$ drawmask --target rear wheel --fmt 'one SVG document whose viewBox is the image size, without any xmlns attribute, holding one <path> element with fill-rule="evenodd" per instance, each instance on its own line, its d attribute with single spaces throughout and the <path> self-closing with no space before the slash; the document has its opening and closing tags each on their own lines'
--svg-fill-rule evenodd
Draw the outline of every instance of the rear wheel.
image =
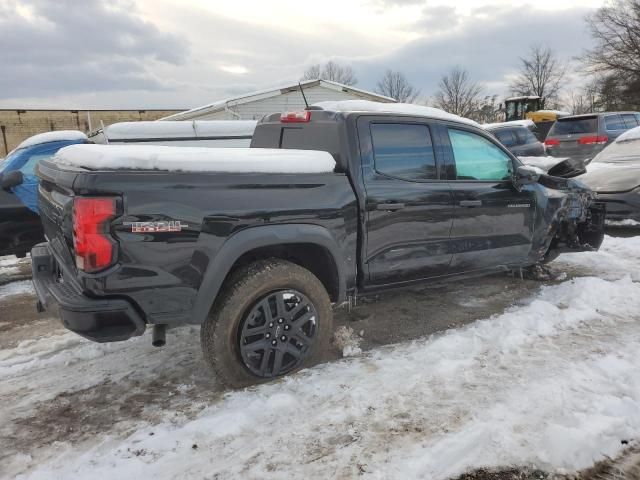
<svg viewBox="0 0 640 480">
<path fill-rule="evenodd" d="M 240 387 L 262 382 L 290 373 L 317 362 L 329 344 L 332 333 L 332 315 L 329 297 L 322 283 L 309 271 L 288 261 L 274 259 L 256 262 L 235 272 L 220 293 L 219 298 L 201 328 L 201 339 L 204 356 L 224 383 L 233 387 Z"/>
</svg>

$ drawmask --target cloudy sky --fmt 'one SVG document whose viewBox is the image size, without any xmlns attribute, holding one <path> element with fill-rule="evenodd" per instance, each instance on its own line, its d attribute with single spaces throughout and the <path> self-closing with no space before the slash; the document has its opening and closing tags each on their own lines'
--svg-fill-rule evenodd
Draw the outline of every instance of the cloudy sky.
<svg viewBox="0 0 640 480">
<path fill-rule="evenodd" d="M 172 108 L 193 107 L 245 92 L 297 81 L 307 66 L 332 59 L 353 66 L 359 81 L 357 87 L 372 90 L 386 67 L 402 71 L 424 96 L 434 95 L 440 75 L 457 64 L 466 67 L 474 79 L 483 82 L 486 94 L 506 94 L 508 81 L 518 66 L 518 59 L 534 43 L 551 46 L 561 58 L 569 60 L 591 44 L 584 20 L 585 15 L 602 5 L 603 0 L 456 0 L 324 0 L 312 2 L 293 0 L 0 0 L 0 108 Z"/>
</svg>

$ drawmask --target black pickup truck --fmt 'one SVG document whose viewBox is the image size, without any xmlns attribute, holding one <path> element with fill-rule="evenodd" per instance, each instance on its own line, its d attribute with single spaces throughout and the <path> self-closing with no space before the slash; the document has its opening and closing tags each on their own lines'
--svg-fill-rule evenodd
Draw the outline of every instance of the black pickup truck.
<svg viewBox="0 0 640 480">
<path fill-rule="evenodd" d="M 32 249 L 33 277 L 41 309 L 57 304 L 64 326 L 84 337 L 101 342 L 126 340 L 153 325 L 153 343 L 164 345 L 166 327 L 200 323 L 203 354 L 222 380 L 237 387 L 289 373 L 316 360 L 332 337 L 332 306 L 359 295 L 422 282 L 524 268 L 554 259 L 561 251 L 597 250 L 603 239 L 604 209 L 580 181 L 549 176 L 523 165 L 488 133 L 471 122 L 424 107 L 341 102 L 312 107 L 304 112 L 268 115 L 257 125 L 250 149 L 236 149 L 234 155 L 259 149 L 276 154 L 294 148 L 304 164 L 305 153 L 333 156 L 329 171 L 295 173 L 238 171 L 212 166 L 209 172 L 191 171 L 188 164 L 172 169 L 157 165 L 138 166 L 134 146 L 129 169 L 103 161 L 110 146 L 67 147 L 56 159 L 39 163 L 39 206 L 48 242 Z M 87 161 L 67 162 L 66 150 Z M 173 147 L 159 147 L 162 156 L 172 155 Z M 93 162 L 91 148 L 101 149 Z M 214 155 L 227 155 L 223 148 Z"/>
</svg>

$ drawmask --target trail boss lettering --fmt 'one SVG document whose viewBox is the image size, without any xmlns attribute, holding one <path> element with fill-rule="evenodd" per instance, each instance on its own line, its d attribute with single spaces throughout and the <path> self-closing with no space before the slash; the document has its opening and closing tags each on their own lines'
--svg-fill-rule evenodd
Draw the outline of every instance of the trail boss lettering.
<svg viewBox="0 0 640 480">
<path fill-rule="evenodd" d="M 132 233 L 148 233 L 171 232 L 180 232 L 184 228 L 188 228 L 188 225 L 184 225 L 179 221 L 160 221 L 156 222 L 135 222 L 123 223 L 127 226 L 131 226 Z"/>
</svg>

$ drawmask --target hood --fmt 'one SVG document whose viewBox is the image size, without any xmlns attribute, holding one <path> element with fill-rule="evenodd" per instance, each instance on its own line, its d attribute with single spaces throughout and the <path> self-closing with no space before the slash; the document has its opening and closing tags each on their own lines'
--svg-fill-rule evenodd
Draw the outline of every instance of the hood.
<svg viewBox="0 0 640 480">
<path fill-rule="evenodd" d="M 586 169 L 584 161 L 577 159 L 549 157 L 539 157 L 519 156 L 519 158 L 524 164 L 534 166 L 549 174 L 550 175 L 565 178 L 571 178 L 585 173 Z"/>
<path fill-rule="evenodd" d="M 595 192 L 602 193 L 631 191 L 640 185 L 640 164 L 629 165 L 613 164 L 596 164 L 592 163 L 589 167 L 588 172 L 579 178 Z"/>
</svg>

